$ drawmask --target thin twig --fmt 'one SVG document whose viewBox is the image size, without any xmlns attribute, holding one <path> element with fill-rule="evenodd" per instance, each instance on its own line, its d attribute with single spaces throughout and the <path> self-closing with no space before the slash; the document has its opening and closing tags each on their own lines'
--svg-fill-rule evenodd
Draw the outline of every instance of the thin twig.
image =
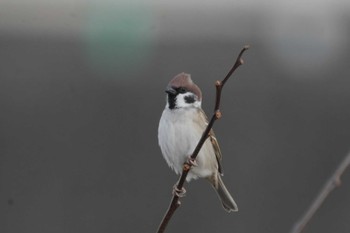
<svg viewBox="0 0 350 233">
<path fill-rule="evenodd" d="M 250 47 L 248 46 L 244 46 L 237 58 L 233 66 L 226 76 L 222 81 L 218 81 L 215 83 L 216 89 L 216 100 L 215 105 L 214 112 L 208 124 L 199 141 L 190 158 L 190 159 L 194 161 L 203 145 L 208 137 L 209 133 L 213 126 L 215 121 L 221 117 L 221 113 L 219 109 L 220 106 L 221 94 L 224 85 L 229 78 L 238 67 L 243 64 L 242 56 L 245 51 Z M 157 233 L 163 233 L 165 230 L 168 223 L 176 210 L 181 204 L 178 196 L 173 194 L 172 200 L 168 209 L 158 229 Z M 183 166 L 183 171 L 179 181 L 176 186 L 177 190 L 182 190 L 185 181 L 188 173 L 192 166 L 192 163 L 185 162 Z"/>
<path fill-rule="evenodd" d="M 337 187 L 341 186 L 341 176 L 350 165 L 350 151 L 349 153 L 345 158 L 340 164 L 333 174 L 328 180 L 322 189 L 309 208 L 298 222 L 296 223 L 291 231 L 291 233 L 301 233 L 307 224 L 317 211 L 331 192 Z"/>
</svg>

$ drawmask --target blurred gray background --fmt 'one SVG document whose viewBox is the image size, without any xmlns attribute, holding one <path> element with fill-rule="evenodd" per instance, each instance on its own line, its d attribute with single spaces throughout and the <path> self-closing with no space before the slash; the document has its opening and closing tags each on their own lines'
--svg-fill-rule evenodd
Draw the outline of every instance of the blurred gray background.
<svg viewBox="0 0 350 233">
<path fill-rule="evenodd" d="M 0 0 L 0 233 L 73 232 L 155 232 L 170 202 L 172 186 L 178 178 L 167 166 L 161 155 L 157 142 L 158 121 L 165 104 L 164 88 L 172 77 L 183 71 L 189 73 L 204 93 L 203 108 L 209 115 L 213 108 L 215 92 L 214 81 L 222 79 L 230 68 L 243 45 L 250 44 L 251 48 L 244 56 L 245 63 L 228 82 L 223 93 L 222 109 L 223 117 L 214 127 L 224 156 L 224 181 L 240 207 L 239 213 L 228 214 L 223 210 L 214 192 L 203 179 L 186 185 L 188 194 L 170 222 L 167 232 L 240 232 L 255 233 L 288 232 L 309 205 L 326 180 L 350 149 L 350 69 L 350 4 L 348 0 L 244 1 L 178 1 L 46 0 Z M 309 233 L 330 232 L 350 232 L 350 171 L 344 174 L 342 187 L 332 193 L 304 231 Z"/>
</svg>

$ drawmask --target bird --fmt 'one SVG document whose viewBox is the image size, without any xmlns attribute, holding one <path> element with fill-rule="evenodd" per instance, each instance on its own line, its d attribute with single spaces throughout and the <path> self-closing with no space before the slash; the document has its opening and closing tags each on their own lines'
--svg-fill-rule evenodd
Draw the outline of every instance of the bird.
<svg viewBox="0 0 350 233">
<path fill-rule="evenodd" d="M 216 192 L 221 202 L 224 209 L 228 212 L 237 212 L 239 208 L 224 184 L 221 176 L 223 175 L 221 162 L 222 158 L 221 151 L 213 130 L 211 130 L 206 140 L 198 154 L 195 161 L 191 160 L 190 157 L 208 124 L 208 119 L 201 106 L 202 100 L 202 93 L 200 89 L 192 80 L 190 74 L 182 72 L 174 77 L 169 83 L 165 89 L 166 95 L 166 104 L 161 116 L 158 129 L 158 142 L 163 156 L 169 167 L 173 169 L 177 175 L 181 175 L 184 163 L 189 162 L 193 164 L 186 178 L 187 182 L 200 178 L 204 178 L 209 182 Z M 181 195 L 182 190 L 176 190 L 176 186 L 174 186 L 175 194 Z"/>
</svg>

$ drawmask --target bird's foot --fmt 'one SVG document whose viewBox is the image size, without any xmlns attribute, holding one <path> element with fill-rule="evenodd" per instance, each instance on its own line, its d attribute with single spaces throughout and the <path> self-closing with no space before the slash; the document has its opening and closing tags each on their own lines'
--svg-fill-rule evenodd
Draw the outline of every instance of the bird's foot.
<svg viewBox="0 0 350 233">
<path fill-rule="evenodd" d="M 190 164 L 192 166 L 197 167 L 198 165 L 198 164 L 195 159 L 194 159 L 190 157 L 188 160 L 188 164 Z"/>
<path fill-rule="evenodd" d="M 177 196 L 177 197 L 181 198 L 185 196 L 186 192 L 185 188 L 181 187 L 183 188 L 179 189 L 177 188 L 177 184 L 175 184 L 173 188 L 173 195 Z"/>
</svg>

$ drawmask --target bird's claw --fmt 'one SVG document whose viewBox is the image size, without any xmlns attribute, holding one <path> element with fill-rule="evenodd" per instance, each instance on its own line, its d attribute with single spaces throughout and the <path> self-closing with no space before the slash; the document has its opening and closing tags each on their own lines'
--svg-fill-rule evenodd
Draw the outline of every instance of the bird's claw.
<svg viewBox="0 0 350 233">
<path fill-rule="evenodd" d="M 173 195 L 177 196 L 177 197 L 181 198 L 185 196 L 186 192 L 185 188 L 181 187 L 183 188 L 179 189 L 177 188 L 177 184 L 175 184 L 173 188 Z"/>
<path fill-rule="evenodd" d="M 198 164 L 195 159 L 189 158 L 188 163 L 192 166 L 197 167 L 198 165 Z"/>
</svg>

